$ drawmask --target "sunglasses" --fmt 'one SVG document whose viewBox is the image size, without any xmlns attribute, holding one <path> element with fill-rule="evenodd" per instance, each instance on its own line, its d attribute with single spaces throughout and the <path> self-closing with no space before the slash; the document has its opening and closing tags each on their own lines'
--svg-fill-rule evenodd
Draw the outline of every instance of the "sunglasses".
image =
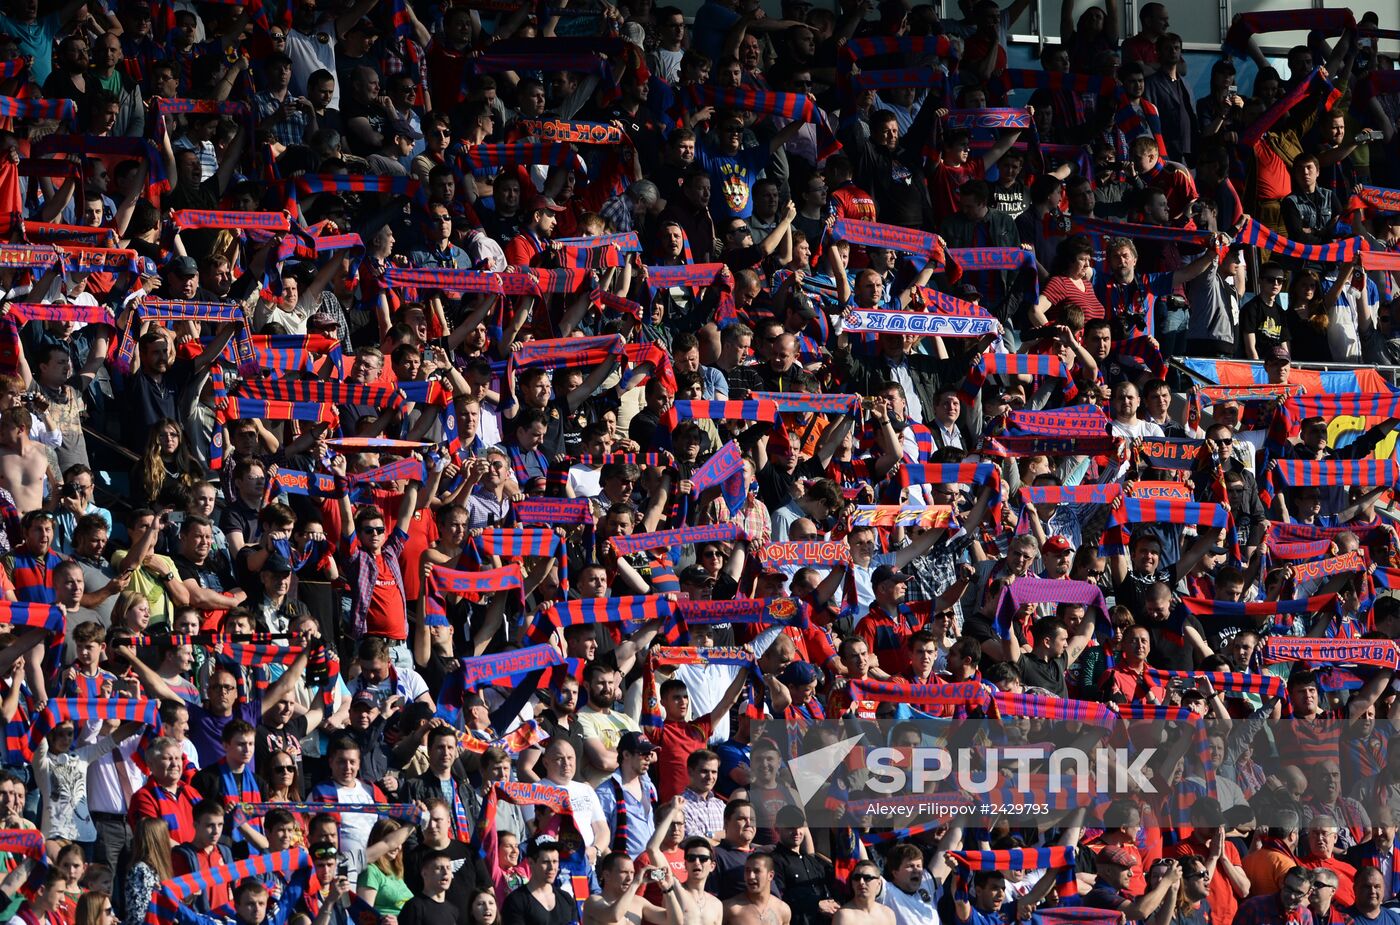
<svg viewBox="0 0 1400 925">
<path fill-rule="evenodd" d="M 686 862 L 695 863 L 709 863 L 712 859 L 711 855 L 705 854 L 686 854 L 684 858 Z"/>
<path fill-rule="evenodd" d="M 852 874 L 849 879 L 852 881 L 862 883 L 870 883 L 878 881 L 882 878 L 878 875 L 868 874 Z"/>
<path fill-rule="evenodd" d="M 273 767 L 272 771 L 279 773 L 285 772 L 286 773 L 295 773 L 295 765 L 279 765 Z"/>
<path fill-rule="evenodd" d="M 383 526 L 363 526 L 357 529 L 359 532 L 371 535 L 380 535 L 386 533 L 386 528 Z"/>
</svg>

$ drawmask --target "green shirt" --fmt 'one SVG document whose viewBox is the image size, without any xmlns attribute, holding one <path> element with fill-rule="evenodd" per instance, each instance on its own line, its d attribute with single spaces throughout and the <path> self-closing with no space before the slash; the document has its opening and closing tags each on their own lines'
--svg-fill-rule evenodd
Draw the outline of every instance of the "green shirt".
<svg viewBox="0 0 1400 925">
<path fill-rule="evenodd" d="M 385 872 L 375 864 L 369 864 L 360 874 L 357 885 L 359 889 L 373 889 L 377 890 L 373 906 L 375 912 L 380 915 L 397 915 L 413 895 L 403 879 Z"/>
</svg>

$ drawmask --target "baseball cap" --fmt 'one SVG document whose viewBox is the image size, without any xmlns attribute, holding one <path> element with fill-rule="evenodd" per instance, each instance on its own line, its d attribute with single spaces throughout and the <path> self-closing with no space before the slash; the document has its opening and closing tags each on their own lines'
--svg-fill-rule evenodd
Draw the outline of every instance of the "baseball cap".
<svg viewBox="0 0 1400 925">
<path fill-rule="evenodd" d="M 1048 537 L 1041 547 L 1041 552 L 1044 553 L 1048 552 L 1063 553 L 1072 551 L 1073 547 L 1066 537 L 1060 535 L 1053 535 Z"/>
<path fill-rule="evenodd" d="M 540 195 L 533 198 L 530 205 L 530 212 L 545 210 L 558 213 L 566 210 L 560 206 L 552 199 L 545 196 Z"/>
<path fill-rule="evenodd" d="M 172 257 L 165 263 L 165 269 L 174 274 L 184 276 L 198 276 L 198 267 L 194 258 L 187 255 L 177 255 Z"/>
<path fill-rule="evenodd" d="M 888 581 L 895 581 L 904 582 L 908 581 L 908 574 L 885 564 L 877 567 L 872 575 L 871 581 L 872 587 Z"/>
<path fill-rule="evenodd" d="M 715 583 L 716 579 L 702 568 L 698 566 L 693 565 L 684 569 L 678 577 L 681 584 L 699 585 Z"/>
<path fill-rule="evenodd" d="M 310 846 L 310 854 L 313 860 L 323 860 L 334 859 L 338 857 L 338 850 L 335 842 L 328 840 L 320 840 Z"/>
<path fill-rule="evenodd" d="M 628 753 L 643 754 L 657 751 L 657 746 L 645 737 L 642 733 L 635 731 L 628 731 L 621 736 L 617 748 L 618 753 Z"/>
<path fill-rule="evenodd" d="M 406 119 L 397 119 L 389 122 L 389 130 L 391 134 L 404 137 L 413 140 L 418 140 L 424 137 L 422 133 L 414 128 Z"/>
<path fill-rule="evenodd" d="M 1271 348 L 1266 355 L 1266 360 L 1280 362 L 1291 363 L 1291 355 L 1288 345 L 1280 343 Z"/>
<path fill-rule="evenodd" d="M 1106 848 L 1099 852 L 1096 858 L 1096 862 L 1101 865 L 1105 864 L 1130 869 L 1136 869 L 1141 865 L 1142 859 L 1137 849 L 1130 845 L 1119 845 Z"/>
<path fill-rule="evenodd" d="M 352 699 L 352 706 L 365 706 L 377 708 L 379 704 L 378 698 L 372 691 L 362 690 L 354 695 Z"/>
<path fill-rule="evenodd" d="M 815 683 L 818 679 L 818 670 L 808 662 L 800 661 L 794 661 L 785 667 L 778 677 L 781 682 L 786 685 L 805 685 Z"/>
<path fill-rule="evenodd" d="M 292 573 L 293 567 L 286 557 L 279 553 L 274 553 L 266 559 L 262 570 L 277 573 Z"/>
</svg>

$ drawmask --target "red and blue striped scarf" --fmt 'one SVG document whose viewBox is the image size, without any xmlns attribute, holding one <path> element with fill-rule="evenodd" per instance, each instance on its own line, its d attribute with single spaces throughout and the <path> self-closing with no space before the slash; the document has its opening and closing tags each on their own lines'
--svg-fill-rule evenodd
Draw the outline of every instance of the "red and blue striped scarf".
<svg viewBox="0 0 1400 925">
<path fill-rule="evenodd" d="M 948 262 L 948 257 L 940 238 L 934 234 L 900 226 L 837 217 L 829 232 L 833 239 L 859 245 L 897 251 L 925 257 L 933 266 L 935 272 L 945 272 Z"/>
<path fill-rule="evenodd" d="M 778 417 L 777 405 L 771 401 L 699 400 L 682 400 L 674 403 L 665 420 L 673 429 L 676 422 L 685 420 L 738 421 L 763 421 L 776 424 Z"/>
<path fill-rule="evenodd" d="M 1281 677 L 1257 672 L 1233 672 L 1215 671 L 1209 672 L 1187 671 L 1172 671 L 1149 668 L 1145 671 L 1148 678 L 1156 681 L 1164 688 L 1168 680 L 1175 679 L 1186 681 L 1204 677 L 1209 679 L 1216 690 L 1228 692 L 1258 695 L 1266 701 L 1282 694 L 1285 688 L 1285 679 Z"/>
<path fill-rule="evenodd" d="M 1307 8 L 1242 13 L 1235 16 L 1222 44 L 1224 49 L 1238 57 L 1249 57 L 1249 39 L 1256 35 L 1284 31 L 1318 31 L 1325 35 L 1339 33 L 1355 26 L 1352 10 L 1344 7 L 1335 9 Z"/>
<path fill-rule="evenodd" d="M 1320 68 L 1315 70 L 1305 79 L 1300 81 L 1277 101 L 1257 120 L 1240 133 L 1240 146 L 1247 148 L 1251 148 L 1258 143 L 1275 123 L 1303 103 L 1306 97 L 1318 89 L 1325 89 L 1328 93 L 1319 101 L 1324 111 L 1330 110 L 1341 97 L 1341 93 L 1323 76 Z"/>
<path fill-rule="evenodd" d="M 574 156 L 570 147 L 562 143 L 549 142 L 543 143 L 481 144 L 463 149 L 456 159 L 459 167 L 465 174 L 480 170 L 499 170 L 505 167 L 543 165 L 564 167 L 572 164 Z"/>
<path fill-rule="evenodd" d="M 70 99 L 18 98 L 0 95 L 0 117 L 24 120 L 66 121 L 72 130 L 77 130 L 77 115 L 76 104 Z"/>
<path fill-rule="evenodd" d="M 1349 263 L 1355 261 L 1363 246 L 1362 238 L 1354 237 L 1337 240 L 1324 244 L 1304 244 L 1287 239 L 1246 215 L 1235 238 L 1235 242 L 1261 248 L 1303 261 L 1327 264 L 1336 263 Z"/>
<path fill-rule="evenodd" d="M 832 131 L 825 114 L 806 93 L 773 92 L 746 85 L 733 88 L 723 88 L 709 84 L 704 85 L 692 84 L 684 89 L 685 106 L 692 111 L 709 105 L 721 110 L 733 110 L 771 115 L 797 122 L 811 123 L 817 126 L 818 161 L 824 160 L 842 148 Z"/>
<path fill-rule="evenodd" d="M 312 380 L 259 379 L 244 382 L 240 389 L 242 396 L 247 398 L 340 405 L 356 405 L 383 408 L 401 408 L 404 400 L 396 387 L 375 383 L 359 383 L 340 380 Z"/>
<path fill-rule="evenodd" d="M 107 309 L 101 306 L 91 306 L 68 304 L 47 304 L 18 302 L 8 304 L 10 315 L 18 323 L 33 321 L 73 322 L 79 324 L 112 324 L 112 318 Z"/>
<path fill-rule="evenodd" d="M 703 288 L 717 283 L 717 277 L 725 268 L 725 264 L 715 263 L 704 263 L 698 264 L 689 263 L 680 265 L 646 266 L 647 276 L 647 286 L 652 290 L 676 288 Z"/>
</svg>

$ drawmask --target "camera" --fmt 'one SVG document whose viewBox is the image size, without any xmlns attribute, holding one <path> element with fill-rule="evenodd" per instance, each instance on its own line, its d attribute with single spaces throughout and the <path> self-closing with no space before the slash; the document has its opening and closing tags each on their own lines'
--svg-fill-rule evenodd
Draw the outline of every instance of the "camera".
<svg viewBox="0 0 1400 925">
<path fill-rule="evenodd" d="M 666 873 L 665 869 L 657 868 L 653 868 L 646 872 L 645 878 L 648 882 L 657 883 L 664 881 Z"/>
<path fill-rule="evenodd" d="M 76 485 L 69 483 L 65 483 L 59 487 L 59 496 L 65 498 L 76 498 L 79 494 L 79 489 Z"/>
</svg>

